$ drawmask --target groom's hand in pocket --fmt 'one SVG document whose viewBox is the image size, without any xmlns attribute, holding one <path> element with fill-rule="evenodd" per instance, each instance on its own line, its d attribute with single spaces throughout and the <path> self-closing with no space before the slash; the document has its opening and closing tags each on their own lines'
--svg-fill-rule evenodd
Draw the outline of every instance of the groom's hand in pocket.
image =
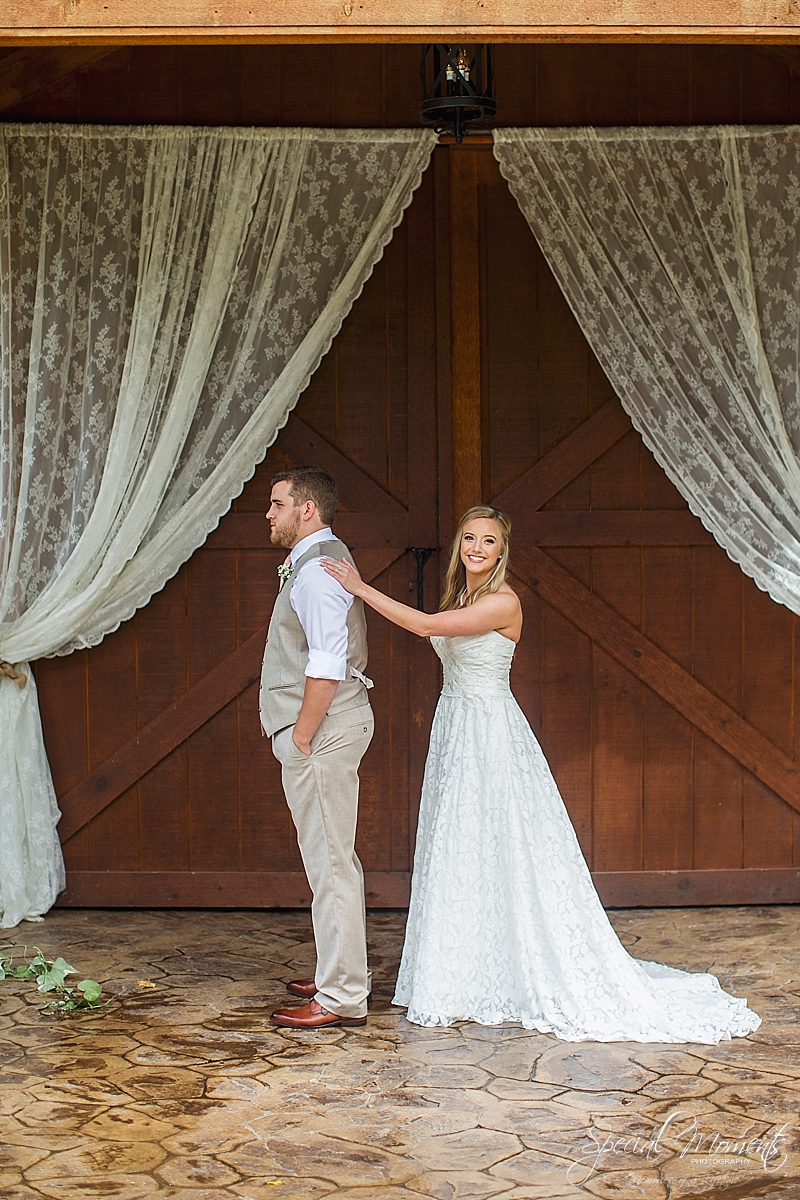
<svg viewBox="0 0 800 1200">
<path fill-rule="evenodd" d="M 312 752 L 311 743 L 334 698 L 338 685 L 338 681 L 324 678 L 306 677 L 302 705 L 292 732 L 293 743 L 304 756 L 309 757 Z"/>
</svg>

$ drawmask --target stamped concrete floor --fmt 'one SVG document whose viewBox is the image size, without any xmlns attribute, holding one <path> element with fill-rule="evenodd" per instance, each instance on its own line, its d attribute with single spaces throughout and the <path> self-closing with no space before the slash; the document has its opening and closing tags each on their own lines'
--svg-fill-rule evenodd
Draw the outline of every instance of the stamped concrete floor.
<svg viewBox="0 0 800 1200">
<path fill-rule="evenodd" d="M 268 1013 L 285 998 L 281 981 L 310 972 L 314 957 L 309 917 L 303 912 L 54 911 L 44 923 L 6 932 L 6 940 L 36 942 L 50 955 L 63 954 L 81 974 L 101 980 L 114 1001 L 99 1013 L 53 1020 L 41 1016 L 29 985 L 6 980 L 0 986 L 0 1194 L 4 1197 L 100 1198 L 179 1197 L 183 1200 L 271 1200 L 456 1198 L 609 1197 L 623 1199 L 800 1197 L 800 908 L 622 910 L 611 915 L 618 932 L 633 954 L 692 969 L 713 969 L 728 990 L 747 996 L 764 1021 L 755 1036 L 716 1047 L 569 1043 L 509 1026 L 423 1029 L 409 1025 L 389 1000 L 403 932 L 402 913 L 374 913 L 370 920 L 371 957 L 377 980 L 366 1028 L 297 1034 L 269 1026 Z"/>
</svg>

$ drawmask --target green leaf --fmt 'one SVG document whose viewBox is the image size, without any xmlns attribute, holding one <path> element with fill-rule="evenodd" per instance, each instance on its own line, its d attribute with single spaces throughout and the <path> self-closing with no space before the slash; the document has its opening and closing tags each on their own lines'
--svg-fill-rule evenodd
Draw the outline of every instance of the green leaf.
<svg viewBox="0 0 800 1200">
<path fill-rule="evenodd" d="M 37 964 L 38 988 L 41 991 L 65 990 L 65 979 L 67 974 L 74 973 L 74 969 L 60 956 L 52 963 L 42 959 L 42 965 Z"/>
<path fill-rule="evenodd" d="M 78 991 L 82 992 L 85 1001 L 90 1006 L 96 1004 L 102 992 L 102 986 L 95 981 L 87 979 L 82 981 L 77 984 Z"/>
</svg>

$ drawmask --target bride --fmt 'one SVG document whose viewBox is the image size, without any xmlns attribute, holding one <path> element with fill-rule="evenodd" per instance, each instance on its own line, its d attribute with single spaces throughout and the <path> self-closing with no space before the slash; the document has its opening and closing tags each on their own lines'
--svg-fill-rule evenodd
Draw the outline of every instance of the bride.
<svg viewBox="0 0 800 1200">
<path fill-rule="evenodd" d="M 510 521 L 502 511 L 481 505 L 465 512 L 454 540 L 440 612 L 430 615 L 403 605 L 364 583 L 348 563 L 323 558 L 323 565 L 349 591 L 392 622 L 430 640 L 444 667 L 444 682 L 433 724 L 423 785 L 406 937 L 394 1000 L 407 1008 L 408 1020 L 426 1026 L 446 1026 L 463 1019 L 489 1025 L 510 1021 L 569 1040 L 712 1043 L 754 1031 L 761 1022 L 744 1001 L 726 994 L 712 974 L 693 974 L 632 958 L 622 946 L 603 909 L 547 761 L 509 686 L 509 669 L 522 628 L 521 602 L 505 579 L 509 556 Z"/>
</svg>

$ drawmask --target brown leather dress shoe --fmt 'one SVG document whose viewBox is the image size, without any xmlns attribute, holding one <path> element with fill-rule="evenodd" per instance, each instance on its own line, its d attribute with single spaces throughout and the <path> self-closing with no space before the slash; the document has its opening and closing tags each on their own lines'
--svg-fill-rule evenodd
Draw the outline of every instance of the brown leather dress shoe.
<svg viewBox="0 0 800 1200">
<path fill-rule="evenodd" d="M 366 1016 L 354 1018 L 340 1016 L 328 1011 L 312 999 L 308 1004 L 301 1006 L 285 1009 L 279 1009 L 272 1013 L 272 1021 L 279 1025 L 291 1028 L 306 1029 L 318 1029 L 337 1026 L 362 1026 L 366 1024 Z"/>
<path fill-rule="evenodd" d="M 292 980 L 286 984 L 287 990 L 294 995 L 307 999 L 313 999 L 318 989 L 314 979 Z"/>
</svg>

